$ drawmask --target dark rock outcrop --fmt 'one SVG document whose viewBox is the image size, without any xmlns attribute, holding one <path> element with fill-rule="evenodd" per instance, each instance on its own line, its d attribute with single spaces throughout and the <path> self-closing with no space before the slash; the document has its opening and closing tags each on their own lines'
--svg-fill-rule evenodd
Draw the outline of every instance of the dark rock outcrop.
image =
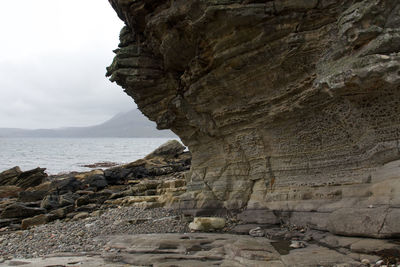
<svg viewBox="0 0 400 267">
<path fill-rule="evenodd" d="M 38 168 L 23 172 L 22 172 L 18 166 L 0 173 L 0 185 L 3 186 L 9 185 L 21 187 L 21 188 L 25 189 L 36 186 L 42 183 L 48 175 L 44 171 L 47 169 L 43 168 Z"/>
<path fill-rule="evenodd" d="M 212 212 L 228 210 L 253 214 L 265 224 L 283 221 L 341 234 L 386 237 L 400 235 L 400 199 L 397 193 L 400 189 L 400 109 L 400 33 L 400 2 L 389 0 L 322 0 L 225 1 L 203 0 L 186 1 L 122 0 L 109 0 L 118 15 L 126 24 L 120 35 L 120 44 L 113 62 L 106 74 L 134 98 L 140 110 L 161 129 L 169 128 L 179 135 L 193 155 L 192 168 L 187 178 L 188 190 L 182 200 L 181 208 L 189 212 Z M 253 216 L 242 216 L 243 220 L 255 221 Z M 371 223 L 358 223 L 363 218 Z"/>
<path fill-rule="evenodd" d="M 179 201 L 178 196 L 183 194 L 186 189 L 183 173 L 190 168 L 191 156 L 189 152 L 185 152 L 185 147 L 177 141 L 173 140 L 166 143 L 144 158 L 128 164 L 105 170 L 96 170 L 80 173 L 74 172 L 51 176 L 37 186 L 30 187 L 25 190 L 15 185 L 6 185 L 0 186 L 0 228 L 4 227 L 8 230 L 25 229 L 59 219 L 80 219 L 83 215 L 118 205 L 129 205 L 147 208 L 169 206 Z M 19 177 L 23 177 L 33 171 L 23 172 L 16 167 L 1 174 L 4 183 L 17 183 Z M 22 180 L 25 184 L 29 181 Z M 25 177 L 33 177 L 30 174 Z"/>
</svg>

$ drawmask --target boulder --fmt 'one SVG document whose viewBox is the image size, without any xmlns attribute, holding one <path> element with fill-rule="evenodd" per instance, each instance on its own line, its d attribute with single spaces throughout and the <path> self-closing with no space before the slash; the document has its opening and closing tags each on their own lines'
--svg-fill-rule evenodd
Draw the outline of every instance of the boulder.
<svg viewBox="0 0 400 267">
<path fill-rule="evenodd" d="M 224 218 L 214 217 L 195 217 L 193 221 L 189 224 L 189 228 L 192 230 L 197 231 L 202 231 L 206 232 L 221 229 L 225 227 L 226 221 Z"/>
<path fill-rule="evenodd" d="M 78 207 L 89 204 L 90 202 L 90 195 L 85 195 L 81 196 L 75 200 L 75 207 Z"/>
<path fill-rule="evenodd" d="M 59 206 L 59 198 L 58 194 L 54 193 L 47 195 L 41 202 L 40 207 L 48 210 L 52 210 L 58 208 Z"/>
<path fill-rule="evenodd" d="M 149 159 L 154 157 L 165 156 L 175 157 L 178 155 L 183 153 L 186 148 L 186 147 L 182 145 L 179 141 L 175 140 L 170 140 L 165 143 L 156 149 L 151 153 L 145 157 L 145 159 Z"/>
<path fill-rule="evenodd" d="M 75 200 L 79 198 L 79 195 L 75 193 L 69 192 L 65 194 L 60 196 L 58 202 L 59 206 L 62 207 L 72 205 L 74 205 L 75 201 Z"/>
<path fill-rule="evenodd" d="M 55 192 L 59 195 L 61 195 L 70 192 L 74 192 L 82 188 L 82 182 L 78 180 L 74 177 L 68 177 L 61 179 L 57 179 L 51 182 L 50 186 L 50 190 L 51 192 Z"/>
<path fill-rule="evenodd" d="M 108 184 L 113 185 L 119 184 L 123 184 L 124 182 L 128 177 L 131 172 L 131 170 L 124 167 L 113 167 L 115 168 L 111 168 L 104 171 L 104 177 L 105 177 Z"/>
<path fill-rule="evenodd" d="M 62 219 L 66 217 L 67 215 L 68 214 L 74 211 L 74 206 L 72 205 L 68 205 L 70 206 L 65 206 L 65 207 L 50 211 L 48 215 L 49 217 L 49 221 L 52 221 L 58 219 Z"/>
<path fill-rule="evenodd" d="M 40 214 L 31 218 L 27 218 L 22 220 L 21 227 L 22 230 L 24 230 L 34 226 L 46 224 L 49 220 L 49 219 L 48 215 L 44 214 Z"/>
<path fill-rule="evenodd" d="M 39 201 L 43 199 L 47 193 L 47 191 L 43 190 L 38 190 L 36 191 L 23 191 L 18 194 L 18 201 L 21 202 L 32 202 Z"/>
<path fill-rule="evenodd" d="M 25 205 L 21 203 L 15 203 L 8 206 L 4 209 L 0 215 L 1 220 L 2 219 L 15 218 L 25 218 L 32 217 L 37 215 L 46 213 L 46 209 L 42 208 L 38 208 L 28 207 Z"/>
<path fill-rule="evenodd" d="M 34 187 L 42 183 L 47 177 L 47 174 L 43 171 L 47 170 L 44 168 L 37 168 L 35 169 L 23 172 L 19 175 L 16 185 L 20 186 L 20 187 L 25 189 L 30 187 Z"/>
<path fill-rule="evenodd" d="M 106 186 L 107 188 L 108 183 L 104 175 L 99 174 L 95 174 L 88 177 L 83 181 L 84 184 L 88 184 L 90 186 L 88 187 L 96 188 L 96 190 L 100 190 L 105 188 Z"/>
<path fill-rule="evenodd" d="M 17 186 L 0 186 L 0 198 L 13 198 L 18 197 L 19 194 L 23 189 Z"/>
<path fill-rule="evenodd" d="M 15 185 L 16 180 L 18 177 L 22 172 L 18 166 L 17 166 L 7 170 L 6 170 L 0 173 L 0 184 L 1 186 L 8 185 Z"/>
<path fill-rule="evenodd" d="M 9 170 L 3 171 L 5 172 L 0 173 L 0 185 L 14 185 L 25 189 L 36 186 L 42 183 L 48 175 L 44 171 L 47 169 L 43 168 L 38 168 L 23 172 L 22 172 L 18 166 Z"/>
<path fill-rule="evenodd" d="M 80 212 L 76 213 L 73 217 L 72 220 L 79 220 L 84 219 L 88 217 L 89 217 L 89 213 L 87 212 Z"/>
</svg>

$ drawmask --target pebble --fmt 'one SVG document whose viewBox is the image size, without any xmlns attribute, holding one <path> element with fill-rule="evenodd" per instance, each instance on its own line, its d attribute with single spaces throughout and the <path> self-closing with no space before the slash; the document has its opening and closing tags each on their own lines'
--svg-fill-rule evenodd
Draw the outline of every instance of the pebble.
<svg viewBox="0 0 400 267">
<path fill-rule="evenodd" d="M 304 248 L 308 245 L 305 242 L 301 241 L 291 241 L 290 247 L 296 249 L 300 248 Z"/>
<path fill-rule="evenodd" d="M 370 263 L 371 262 L 367 259 L 362 259 L 361 264 L 365 265 L 369 265 Z"/>
<path fill-rule="evenodd" d="M 4 234 L 0 235 L 2 239 L 8 242 L 0 242 L 0 258 L 6 259 L 15 258 L 28 258 L 39 257 L 53 253 L 70 252 L 101 252 L 105 250 L 105 246 L 108 241 L 106 236 L 128 234 L 161 233 L 181 233 L 188 232 L 187 223 L 181 220 L 180 214 L 175 211 L 162 208 L 148 209 L 144 209 L 129 207 L 119 207 L 121 208 L 108 209 L 100 216 L 89 217 L 83 220 L 57 221 L 47 224 L 38 226 L 28 230 Z M 115 224 L 113 222 L 125 222 Z"/>
<path fill-rule="evenodd" d="M 265 235 L 265 231 L 260 228 L 261 227 L 257 227 L 253 229 L 252 228 L 249 232 L 249 235 L 255 237 L 263 237 Z"/>
</svg>

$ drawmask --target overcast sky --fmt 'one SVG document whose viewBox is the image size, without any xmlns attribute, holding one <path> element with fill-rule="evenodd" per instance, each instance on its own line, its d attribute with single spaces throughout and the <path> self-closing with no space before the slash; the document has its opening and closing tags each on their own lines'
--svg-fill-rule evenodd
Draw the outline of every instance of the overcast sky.
<svg viewBox="0 0 400 267">
<path fill-rule="evenodd" d="M 112 61 L 113 55 L 112 50 L 117 48 L 119 31 L 123 25 L 110 5 L 107 0 L 28 0 L 8 1 L 2 0 L 0 4 L 0 127 L 35 128 L 52 128 L 68 126 L 83 126 L 101 123 L 117 113 L 129 110 L 136 107 L 132 99 L 125 94 L 122 89 L 105 77 L 106 68 Z"/>
</svg>

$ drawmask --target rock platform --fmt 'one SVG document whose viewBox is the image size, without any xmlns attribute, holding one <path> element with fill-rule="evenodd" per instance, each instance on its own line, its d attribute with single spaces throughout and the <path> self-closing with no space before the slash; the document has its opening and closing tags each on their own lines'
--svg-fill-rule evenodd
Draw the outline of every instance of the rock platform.
<svg viewBox="0 0 400 267">
<path fill-rule="evenodd" d="M 288 243 L 273 240 L 263 237 L 255 237 L 240 235 L 213 233 L 186 233 L 182 234 L 151 234 L 123 235 L 107 237 L 108 241 L 105 251 L 94 253 L 62 253 L 50 255 L 40 259 L 16 259 L 5 261 L 2 266 L 14 266 L 19 265 L 28 266 L 105 266 L 118 267 L 122 266 L 183 267 L 203 267 L 214 266 L 237 267 L 283 267 L 326 266 L 347 267 L 354 266 L 383 266 L 385 262 L 376 256 L 364 254 L 368 249 L 361 250 L 356 244 L 360 242 L 369 243 L 369 247 L 369 252 L 379 250 L 376 246 L 383 245 L 382 241 L 373 240 L 363 241 L 359 239 L 337 238 L 331 236 L 331 243 L 335 240 L 344 245 L 351 245 L 353 252 L 347 253 L 342 249 L 329 248 L 325 242 L 325 245 L 315 243 L 299 249 L 290 249 Z M 99 236 L 98 241 L 104 238 Z M 396 246 L 392 244 L 392 248 Z"/>
</svg>

